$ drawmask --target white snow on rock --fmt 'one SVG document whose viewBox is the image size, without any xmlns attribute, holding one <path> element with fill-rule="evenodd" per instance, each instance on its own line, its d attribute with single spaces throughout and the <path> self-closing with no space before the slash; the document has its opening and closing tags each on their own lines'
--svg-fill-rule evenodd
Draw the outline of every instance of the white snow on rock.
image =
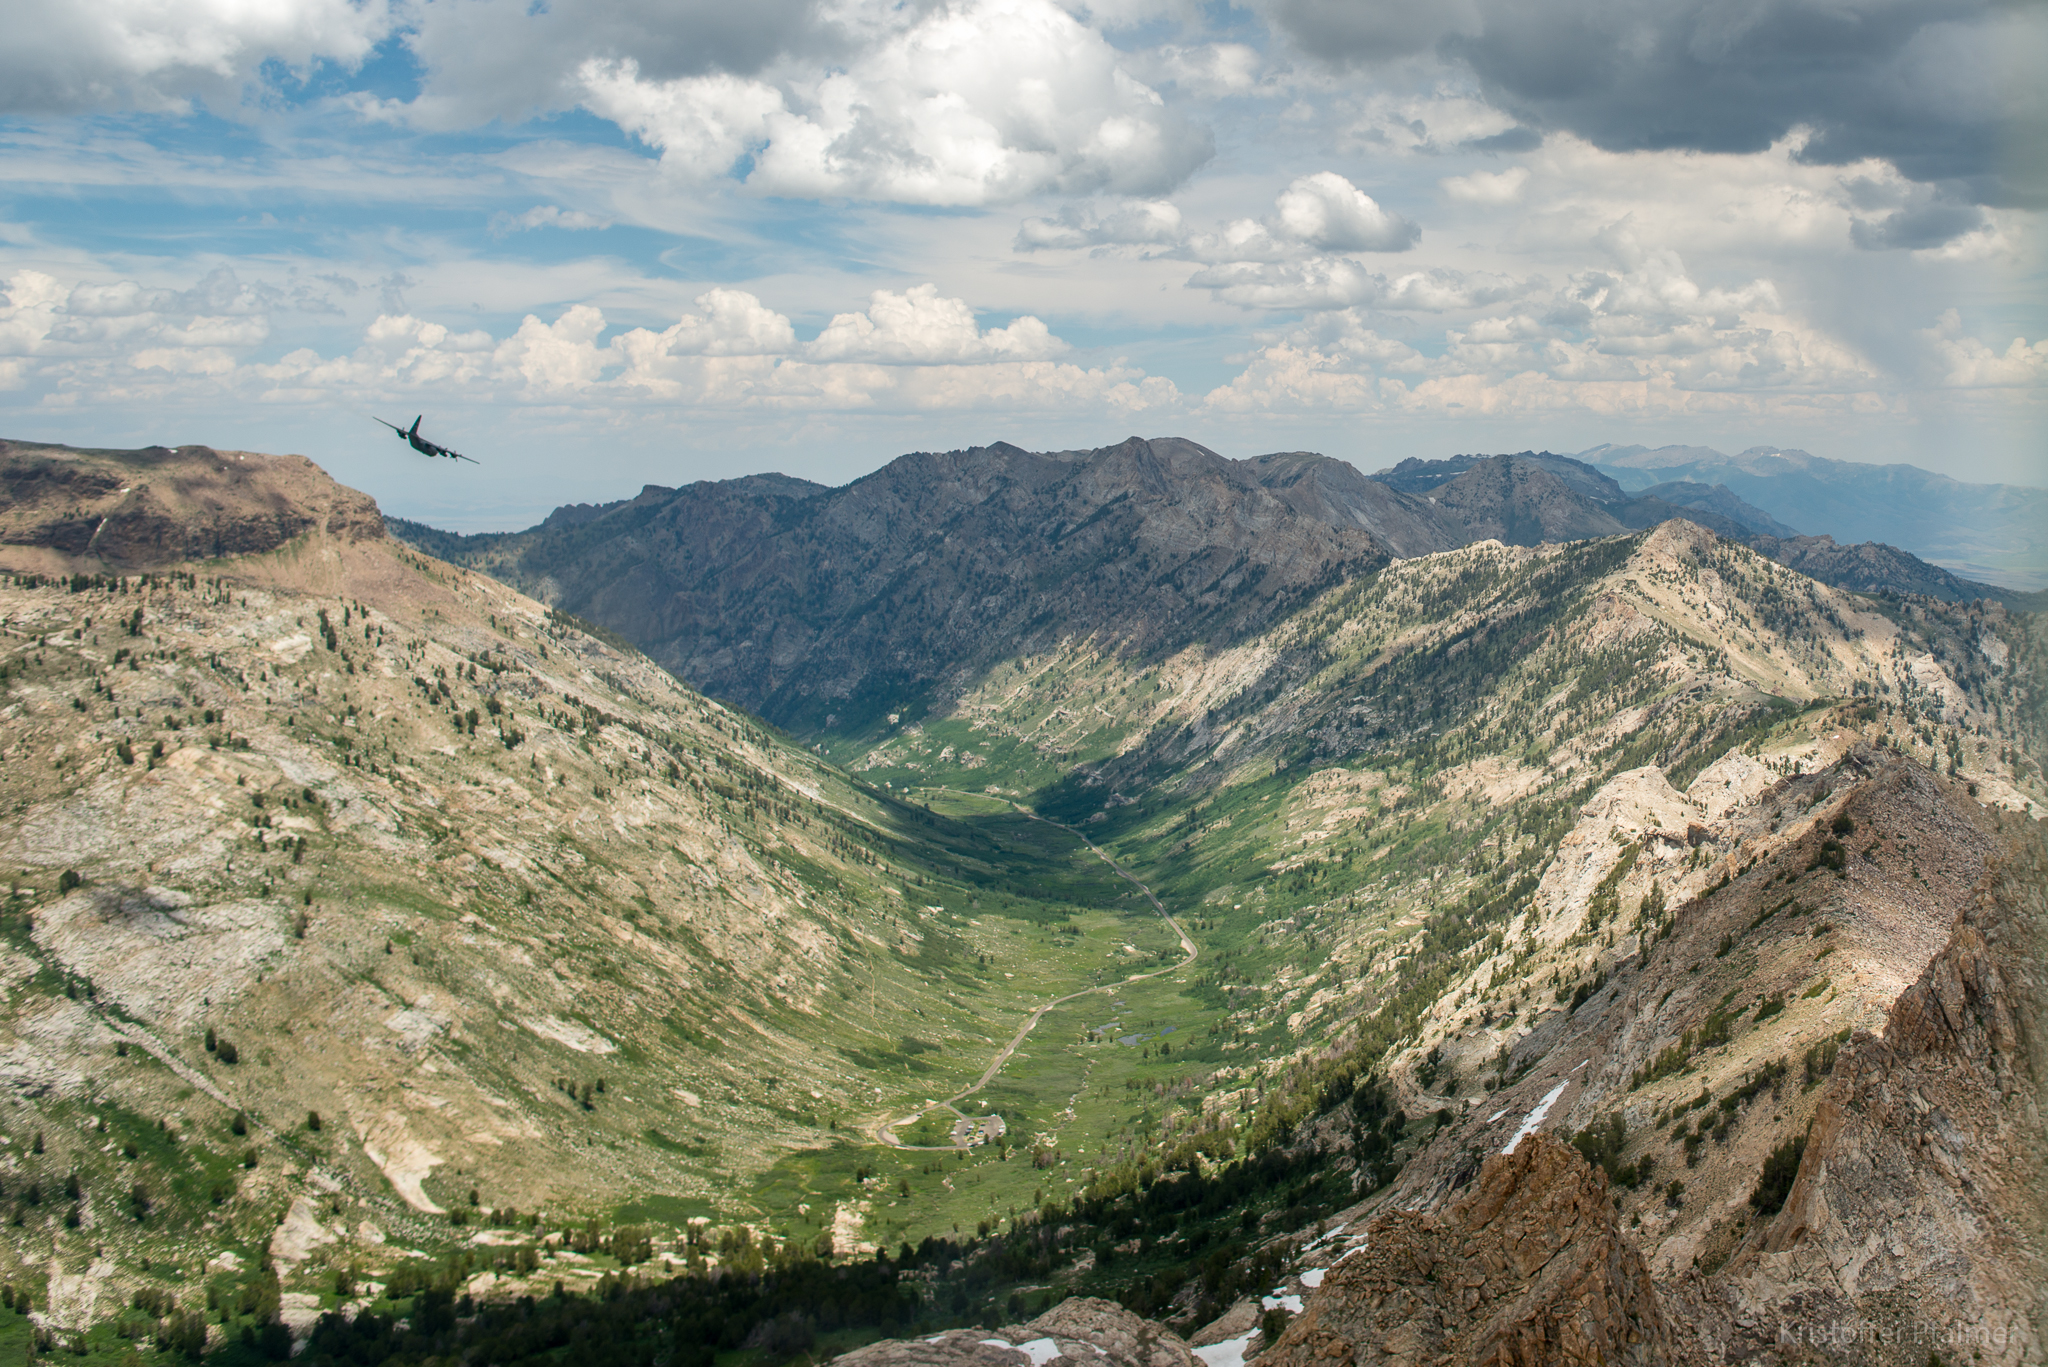
<svg viewBox="0 0 2048 1367">
<path fill-rule="evenodd" d="M 1552 1107 L 1569 1084 L 1569 1080 L 1558 1084 L 1546 1094 L 1524 1120 L 1501 1151 L 1504 1155 L 1511 1153 L 1524 1138 L 1538 1129 Z"/>
<path fill-rule="evenodd" d="M 1208 1367 L 1245 1367 L 1244 1353 L 1251 1339 L 1260 1332 L 1254 1328 L 1246 1334 L 1213 1344 L 1192 1349 L 1193 1354 Z"/>
</svg>

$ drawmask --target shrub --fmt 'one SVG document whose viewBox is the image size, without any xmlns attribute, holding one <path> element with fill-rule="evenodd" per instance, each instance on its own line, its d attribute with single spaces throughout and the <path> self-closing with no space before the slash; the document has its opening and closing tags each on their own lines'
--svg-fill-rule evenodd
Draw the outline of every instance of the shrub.
<svg viewBox="0 0 2048 1367">
<path fill-rule="evenodd" d="M 1796 1178 L 1807 1140 L 1806 1134 L 1802 1133 L 1775 1146 L 1763 1165 L 1758 1182 L 1749 1199 L 1749 1204 L 1761 1216 L 1772 1216 L 1782 1209 Z"/>
<path fill-rule="evenodd" d="M 67 894 L 81 885 L 83 877 L 75 870 L 67 869 L 60 876 L 58 882 L 58 889 L 61 894 Z"/>
<path fill-rule="evenodd" d="M 319 1132 L 323 1127 L 322 1119 L 317 1111 L 310 1110 L 307 1114 L 306 1129 L 311 1132 Z"/>
<path fill-rule="evenodd" d="M 175 1314 L 168 1318 L 158 1332 L 156 1338 L 159 1348 L 196 1360 L 204 1354 L 208 1324 L 204 1312 L 199 1310 L 186 1310 Z"/>
<path fill-rule="evenodd" d="M 238 1063 L 239 1055 L 236 1047 L 232 1042 L 221 1041 L 218 1046 L 216 1056 L 221 1063 L 228 1065 L 234 1065 Z"/>
</svg>

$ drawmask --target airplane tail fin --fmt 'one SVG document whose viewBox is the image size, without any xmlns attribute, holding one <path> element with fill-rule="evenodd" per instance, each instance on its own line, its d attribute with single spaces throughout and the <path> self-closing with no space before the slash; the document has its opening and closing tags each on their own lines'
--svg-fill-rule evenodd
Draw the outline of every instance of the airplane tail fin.
<svg viewBox="0 0 2048 1367">
<path fill-rule="evenodd" d="M 408 437 L 416 436 L 421 422 L 424 415 L 417 415 L 407 434 Z"/>
</svg>

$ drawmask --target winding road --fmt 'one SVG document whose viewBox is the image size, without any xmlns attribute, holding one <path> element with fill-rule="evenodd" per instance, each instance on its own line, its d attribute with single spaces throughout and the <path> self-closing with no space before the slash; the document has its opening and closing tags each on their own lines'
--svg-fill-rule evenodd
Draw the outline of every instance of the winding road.
<svg viewBox="0 0 2048 1367">
<path fill-rule="evenodd" d="M 1136 878 L 1074 827 L 1046 818 L 1021 803 L 1010 803 L 1021 815 L 1071 833 L 1117 875 L 1140 891 L 1163 922 L 1177 934 L 1185 958 L 1173 965 L 1071 993 L 1038 1006 L 1023 1022 L 973 1084 L 908 1116 L 871 1121 L 866 1132 L 877 1144 L 893 1148 L 954 1152 L 960 1145 L 909 1145 L 897 1140 L 894 1128 L 914 1123 L 931 1110 L 944 1108 L 963 1120 L 974 1121 L 957 1104 L 988 1086 L 1048 1012 L 1062 1005 L 1093 994 L 1111 995 L 1124 986 L 1185 969 L 1199 958 L 1199 948 L 1146 884 Z M 958 792 L 937 786 L 929 791 Z"/>
</svg>

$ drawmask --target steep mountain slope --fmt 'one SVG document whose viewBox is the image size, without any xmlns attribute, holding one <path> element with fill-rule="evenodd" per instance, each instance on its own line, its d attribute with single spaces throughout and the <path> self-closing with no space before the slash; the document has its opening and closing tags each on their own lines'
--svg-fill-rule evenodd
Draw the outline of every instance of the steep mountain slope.
<svg viewBox="0 0 2048 1367">
<path fill-rule="evenodd" d="M 1596 465 L 1632 491 L 1673 480 L 1718 484 L 1791 526 L 1829 533 L 1846 542 L 1869 541 L 1897 547 L 1967 577 L 2027 591 L 2048 587 L 2048 490 L 2008 484 L 1970 484 L 1908 465 L 1878 465 L 1821 458 L 1802 451 L 1758 446 L 1731 457 L 1709 448 L 1608 446 L 1577 453 L 1580 460 Z"/>
<path fill-rule="evenodd" d="M 1612 535 L 1626 530 L 1626 524 L 1573 486 L 1573 481 L 1548 467 L 1553 463 L 1513 456 L 1471 459 L 1465 470 L 1432 486 L 1435 491 L 1427 495 L 1461 544 L 1490 539 L 1518 546 Z M 1408 481 L 1421 486 L 1421 477 Z M 1441 462 L 1447 466 L 1465 462 Z"/>
<path fill-rule="evenodd" d="M 376 537 L 308 528 L 264 553 L 122 577 L 42 545 L 21 563 L 80 577 L 6 583 L 1 849 L 24 871 L 8 923 L 7 1186 L 25 1219 L 4 1271 L 73 1327 L 138 1292 L 196 1296 L 204 1261 L 216 1296 L 288 1296 L 305 1323 L 360 1263 L 391 1293 L 314 1338 L 311 1358 L 516 1359 L 457 1323 L 453 1295 L 536 1296 L 502 1311 L 571 1343 L 575 1313 L 545 1291 L 664 1259 L 877 1293 L 849 1334 L 1023 1322 L 1066 1295 L 1109 1295 L 1189 1336 L 1217 1364 L 1267 1343 L 1326 1353 L 1334 1339 L 1284 1329 L 1293 1296 L 1386 1296 L 1317 1313 L 1317 1332 L 1420 1354 L 1396 1301 L 1438 1317 L 1437 1350 L 1548 1354 L 1560 1343 L 1756 1349 L 1743 1305 L 1867 1304 L 1762 1245 L 1800 1160 L 1786 1147 L 1854 1075 L 1854 1105 L 1895 1105 L 1844 1067 L 1938 955 L 1973 882 L 1999 871 L 2042 808 L 2048 652 L 2041 621 L 1993 605 L 1871 599 L 1820 584 L 1692 524 L 1530 547 L 1490 540 L 1389 562 L 1376 531 L 1438 527 L 1447 491 L 1475 516 L 1592 506 L 1542 463 L 1476 461 L 1422 495 L 1364 488 L 1310 457 L 1235 463 L 1157 442 L 1038 458 L 1006 448 L 931 459 L 857 495 L 768 478 L 564 512 L 549 534 L 451 543 L 478 560 L 588 544 L 621 581 L 658 534 L 702 553 L 700 605 L 836 602 L 865 638 L 719 666 L 793 696 L 826 665 L 932 680 L 929 709 L 824 732 L 808 752 L 692 692 L 616 641 L 498 583 Z M 700 1279 L 626 1304 L 688 1364 L 812 1341 L 767 1290 L 732 1335 L 681 1316 L 745 1281 Z M 1932 1043 L 1883 1067 L 2017 1076 L 1997 1010 L 1972 1008 L 1958 1062 Z M 1043 539 L 1061 577 L 1025 591 L 995 573 L 1048 502 L 1096 521 Z M 1999 1309 L 2029 1264 L 1893 1254 Z M 1235 587 L 1099 578 L 1128 535 L 1188 575 L 1238 565 Z M 1914 1083 L 2021 1177 L 2023 1111 L 1967 1114 Z M 2012 1184 L 1908 1211 L 1932 1230 L 2012 1215 Z M 1842 1227 L 1805 1236 L 1828 1265 L 1869 1235 L 1860 1178 Z M 1499 1262 L 1571 1218 L 1598 1255 Z M 1921 1182 L 1932 1151 L 1879 1151 L 1844 1119 L 1840 1145 Z M 432 1300 L 401 1295 L 408 1247 L 445 1255 Z M 913 593 L 963 592 L 969 570 L 1004 590 L 923 616 Z M 926 658 L 871 660 L 901 606 Z M 1491 1165 L 1486 1156 L 1545 1126 L 1575 1141 Z M 863 1262 L 813 1279 L 807 1258 L 853 1249 Z"/>
<path fill-rule="evenodd" d="M 426 538 L 420 544 L 511 581 L 625 634 L 696 686 L 804 731 L 861 729 L 890 711 L 916 714 L 998 661 L 1069 638 L 1094 638 L 1136 654 L 1253 632 L 1343 576 L 1383 563 L 1392 548 L 1379 534 L 1397 532 L 1409 553 L 1437 545 L 1411 503 L 1309 461 L 1232 462 L 1184 440 L 1130 441 L 1100 451 L 1035 454 L 1007 445 L 907 457 L 835 491 L 770 477 L 647 492 L 596 517 L 504 537 Z"/>
<path fill-rule="evenodd" d="M 80 1329 L 175 1269 L 230 1255 L 229 1283 L 271 1258 L 291 1293 L 334 1304 L 333 1269 L 461 1239 L 465 1219 L 533 1253 L 535 1218 L 750 1219 L 766 1232 L 857 1241 L 866 1201 L 850 1174 L 822 1210 L 756 1188 L 761 1173 L 879 1114 L 917 1113 L 985 1066 L 993 1033 L 1029 1015 L 1011 971 L 1028 968 L 1033 991 L 1133 981 L 1127 961 L 1169 952 L 1175 937 L 1076 839 L 1017 816 L 956 820 L 863 785 L 542 604 L 385 540 L 366 501 L 290 459 L 242 455 L 241 506 L 267 518 L 277 488 L 303 483 L 311 506 L 355 509 L 256 553 L 111 574 L 49 546 L 1 549 L 0 849 L 12 867 L 0 959 L 9 1009 L 0 1020 L 0 1081 L 11 1098 L 0 1192 L 16 1216 L 0 1276 L 45 1287 L 54 1323 Z M 162 453 L 87 456 L 85 467 L 164 485 Z M 217 471 L 228 455 L 187 447 L 174 462 Z"/>
<path fill-rule="evenodd" d="M 1653 501 L 1678 510 L 1670 515 L 1690 517 L 1720 534 L 1739 538 L 1754 536 L 1789 538 L 1799 536 L 1798 532 L 1742 499 L 1724 486 L 1685 481 L 1670 481 L 1642 490 L 1630 501 L 1641 504 Z M 1724 519 L 1737 530 L 1725 531 L 1709 521 L 1709 516 Z"/>
<path fill-rule="evenodd" d="M 1839 548 L 1821 538 L 1773 539 L 1791 530 L 1722 488 L 1673 483 L 1634 498 L 1589 464 L 1548 453 L 1408 462 L 1368 479 L 1347 464 L 1299 451 L 1230 462 L 1184 440 L 1131 441 L 1096 451 L 1033 454 L 1004 444 L 941 455 L 911 455 L 839 490 L 769 475 L 670 490 L 651 485 L 631 501 L 563 508 L 528 532 L 463 537 L 402 523 L 398 533 L 423 549 L 495 575 L 626 635 L 694 684 L 807 735 L 874 738 L 883 715 L 934 716 L 1003 663 L 1081 639 L 1130 659 L 1155 660 L 1195 642 L 1229 645 L 1279 620 L 1326 587 L 1393 558 L 1412 558 L 1490 539 L 1521 547 L 1610 536 L 1684 517 L 1834 584 L 1864 592 L 1929 593 L 1954 600 L 2007 596 L 1885 547 Z"/>
<path fill-rule="evenodd" d="M 1805 1150 L 1782 1213 L 1729 1269 L 1729 1279 L 1744 1308 L 1795 1309 L 1815 1329 L 1830 1320 L 1867 1322 L 1900 1342 L 1914 1337 L 1989 1360 L 2039 1360 L 2048 1350 L 2048 1016 L 2048 863 L 2039 842 L 2030 841 L 1977 887 L 1942 950 L 1892 1008 L 1881 1034 L 1861 1036 L 1844 1051 L 1805 1140 Z"/>
</svg>

